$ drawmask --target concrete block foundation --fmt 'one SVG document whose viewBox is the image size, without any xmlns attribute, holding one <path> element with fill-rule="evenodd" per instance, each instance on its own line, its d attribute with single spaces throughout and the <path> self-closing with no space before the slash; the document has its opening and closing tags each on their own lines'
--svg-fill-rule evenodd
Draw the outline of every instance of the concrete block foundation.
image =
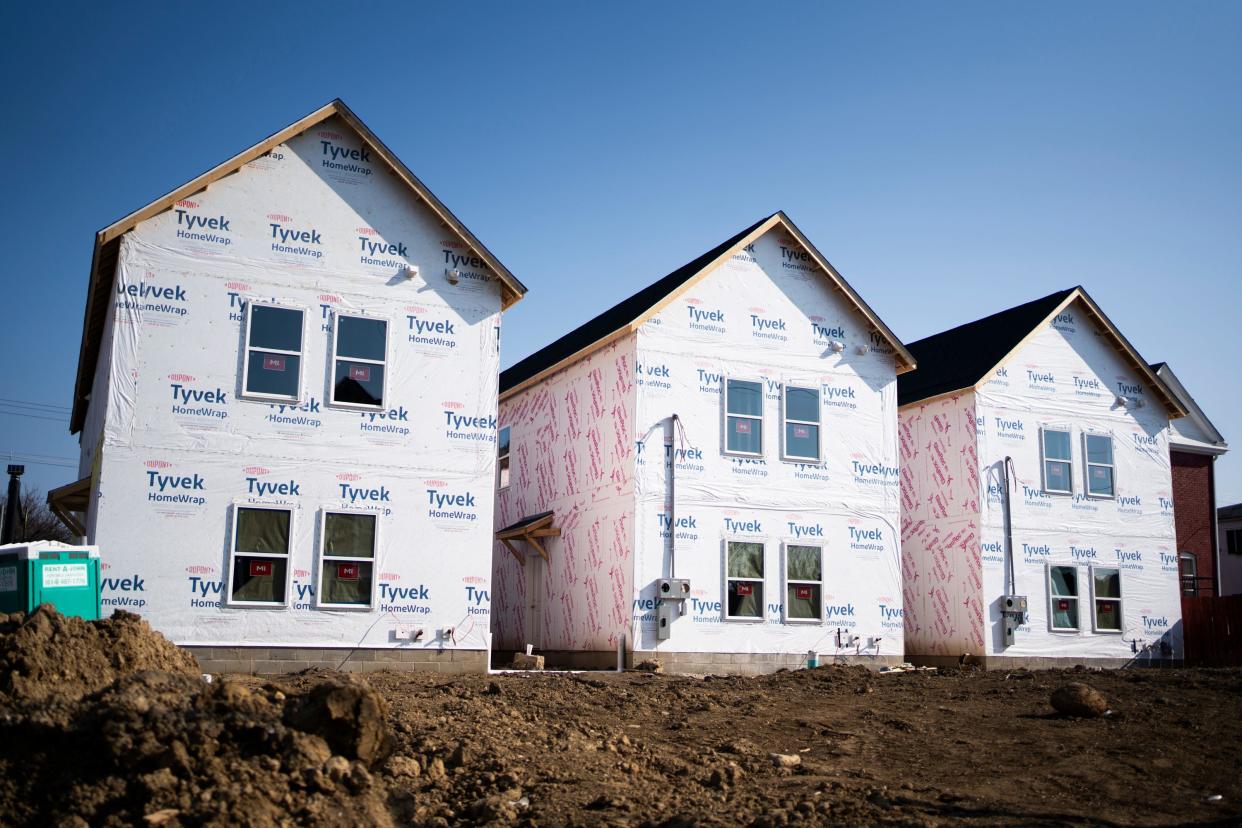
<svg viewBox="0 0 1242 828">
<path fill-rule="evenodd" d="M 292 673 L 315 667 L 348 672 L 369 672 L 383 670 L 436 672 L 450 674 L 485 673 L 487 668 L 487 652 L 479 650 L 389 649 L 335 648 L 182 646 L 185 650 L 194 655 L 205 673 L 246 673 L 266 675 Z"/>
</svg>

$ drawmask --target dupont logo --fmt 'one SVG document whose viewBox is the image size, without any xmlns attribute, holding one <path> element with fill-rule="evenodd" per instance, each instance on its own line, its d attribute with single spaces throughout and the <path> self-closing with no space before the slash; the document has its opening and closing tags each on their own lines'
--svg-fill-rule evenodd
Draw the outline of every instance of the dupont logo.
<svg viewBox="0 0 1242 828">
<path fill-rule="evenodd" d="M 357 239 L 359 243 L 359 260 L 361 264 L 374 267 L 395 268 L 404 267 L 409 256 L 408 249 L 405 243 L 400 241 L 390 242 L 380 238 L 378 232 L 369 227 L 357 228 Z"/>
<path fill-rule="evenodd" d="M 173 470 L 172 464 L 162 460 L 149 460 L 144 463 L 149 502 L 158 504 L 181 505 L 197 507 L 206 504 L 205 478 L 197 472 L 179 473 Z"/>
<path fill-rule="evenodd" d="M 461 441 L 473 441 L 494 442 L 497 429 L 497 419 L 495 415 L 466 415 L 456 412 L 461 410 L 460 405 L 457 409 L 446 409 L 442 411 L 444 418 L 445 437 L 450 440 Z"/>
<path fill-rule="evenodd" d="M 335 476 L 338 481 L 351 482 L 355 482 L 361 480 L 361 475 L 354 473 L 346 472 L 342 472 L 335 475 Z"/>
<path fill-rule="evenodd" d="M 272 241 L 270 246 L 272 251 L 280 254 L 296 256 L 305 259 L 322 259 L 324 255 L 322 248 L 322 238 L 318 230 L 312 228 L 295 226 L 290 218 L 281 214 L 268 214 Z"/>
<path fill-rule="evenodd" d="M 221 247 L 229 247 L 233 241 L 228 234 L 231 230 L 231 219 L 224 213 L 202 214 L 197 211 L 198 203 L 190 201 L 181 201 L 174 207 L 175 225 L 175 236 L 179 239 Z"/>
<path fill-rule="evenodd" d="M 179 417 L 210 421 L 228 419 L 228 392 L 218 386 L 204 387 L 196 383 L 195 377 L 187 374 L 175 373 L 168 375 L 168 385 L 171 396 L 171 413 Z"/>
<path fill-rule="evenodd" d="M 356 148 L 345 146 L 339 136 L 325 137 L 327 133 L 319 133 L 319 144 L 321 151 L 320 167 L 336 173 L 343 173 L 357 177 L 365 177 L 373 174 L 370 149 L 366 147 Z"/>
<path fill-rule="evenodd" d="M 286 480 L 270 480 L 264 479 L 270 474 L 270 470 L 264 467 L 251 466 L 244 469 L 247 496 L 253 499 L 259 499 L 275 497 L 296 497 L 301 495 L 300 483 L 292 479 Z"/>
</svg>

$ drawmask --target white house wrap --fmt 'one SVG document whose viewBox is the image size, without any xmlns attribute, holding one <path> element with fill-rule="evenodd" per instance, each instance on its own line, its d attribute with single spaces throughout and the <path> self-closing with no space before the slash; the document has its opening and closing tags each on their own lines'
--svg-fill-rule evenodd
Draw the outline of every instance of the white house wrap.
<svg viewBox="0 0 1242 828">
<path fill-rule="evenodd" d="M 529 643 L 574 662 L 573 652 L 609 657 L 623 638 L 630 653 L 657 655 L 678 670 L 761 670 L 802 664 L 811 650 L 826 657 L 900 660 L 902 650 L 896 427 L 896 372 L 912 365 L 903 347 L 782 213 L 755 225 L 502 374 L 501 427 L 510 433 L 510 480 L 499 496 L 498 528 L 550 509 L 562 534 L 543 543 L 548 556 L 526 554 L 524 563 L 499 544 L 496 555 L 496 647 L 515 649 Z M 657 635 L 657 582 L 667 578 L 689 579 L 690 588 L 665 640 Z"/>
<path fill-rule="evenodd" d="M 86 533 L 104 551 L 104 604 L 136 610 L 177 643 L 198 645 L 395 648 L 482 652 L 487 645 L 500 313 L 520 296 L 523 288 L 341 103 L 334 103 L 240 157 L 205 188 L 179 191 L 118 234 L 115 271 L 95 274 L 111 297 L 100 330 L 84 333 L 84 355 L 97 335 L 98 365 L 83 365 L 89 397 L 80 396 L 81 474 L 92 481 Z"/>
<path fill-rule="evenodd" d="M 1060 658 L 1118 664 L 1130 659 L 1181 657 L 1180 598 L 1174 537 L 1168 445 L 1169 418 L 1184 413 L 1165 386 L 1081 289 L 1077 287 L 910 345 L 920 367 L 901 382 L 902 544 L 907 652 L 913 656 L 956 659 L 966 653 L 994 664 Z M 1002 600 L 1007 594 L 1027 597 L 1027 612 L 1007 645 Z M 1008 496 L 1011 518 L 1006 532 L 1005 501 Z"/>
</svg>

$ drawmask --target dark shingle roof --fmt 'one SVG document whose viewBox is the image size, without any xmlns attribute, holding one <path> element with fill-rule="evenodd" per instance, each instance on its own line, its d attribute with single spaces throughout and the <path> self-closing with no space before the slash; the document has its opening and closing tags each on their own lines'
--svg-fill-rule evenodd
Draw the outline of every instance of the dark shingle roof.
<svg viewBox="0 0 1242 828">
<path fill-rule="evenodd" d="M 918 369 L 898 376 L 898 402 L 900 406 L 976 385 L 1028 334 L 1063 302 L 1077 288 L 1069 288 L 906 345 L 917 362 Z"/>
<path fill-rule="evenodd" d="M 635 320 L 693 277 L 723 253 L 772 217 L 766 216 L 722 243 L 600 314 L 577 328 L 523 359 L 500 374 L 499 391 L 503 393 Z"/>
</svg>

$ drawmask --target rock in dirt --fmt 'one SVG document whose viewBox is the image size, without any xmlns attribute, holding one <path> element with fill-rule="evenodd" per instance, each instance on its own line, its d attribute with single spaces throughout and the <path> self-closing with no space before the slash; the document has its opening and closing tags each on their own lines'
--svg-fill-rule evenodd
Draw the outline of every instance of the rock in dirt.
<svg viewBox="0 0 1242 828">
<path fill-rule="evenodd" d="M 0 701 L 27 702 L 51 697 L 78 698 L 106 687 L 122 675 L 145 670 L 155 670 L 198 678 L 202 674 L 195 658 L 157 633 L 138 615 L 118 610 L 108 619 L 92 621 L 62 615 L 50 605 L 41 605 L 30 614 L 16 613 L 0 616 Z"/>
<path fill-rule="evenodd" d="M 383 699 L 361 679 L 351 680 L 343 677 L 317 685 L 309 693 L 286 706 L 284 718 L 286 724 L 301 731 L 318 735 L 340 756 L 361 760 L 369 769 L 377 766 L 393 752 L 394 743 L 385 723 L 386 705 Z"/>
<path fill-rule="evenodd" d="M 1108 711 L 1108 700 L 1100 693 L 1084 683 L 1078 682 L 1070 682 L 1056 689 L 1051 695 L 1050 701 L 1053 708 L 1060 714 L 1083 717 L 1099 717 Z"/>
<path fill-rule="evenodd" d="M 528 670 L 544 670 L 545 657 L 541 655 L 528 655 L 524 653 L 515 653 L 512 664 L 513 669 Z"/>
<path fill-rule="evenodd" d="M 779 768 L 793 768 L 799 766 L 802 761 L 801 756 L 794 754 L 790 754 L 770 753 L 769 757 L 773 764 Z"/>
</svg>

